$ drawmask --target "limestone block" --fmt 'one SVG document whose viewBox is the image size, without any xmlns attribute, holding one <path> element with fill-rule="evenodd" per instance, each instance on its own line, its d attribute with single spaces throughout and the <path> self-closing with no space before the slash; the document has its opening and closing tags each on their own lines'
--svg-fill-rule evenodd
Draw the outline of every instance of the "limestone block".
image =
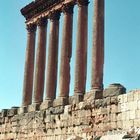
<svg viewBox="0 0 140 140">
<path fill-rule="evenodd" d="M 123 127 L 123 122 L 121 121 L 117 121 L 117 129 L 122 129 Z"/>
<path fill-rule="evenodd" d="M 139 99 L 137 103 L 137 107 L 140 111 L 140 100 Z"/>
<path fill-rule="evenodd" d="M 19 108 L 18 109 L 18 114 L 20 114 L 27 113 L 28 109 L 27 107 L 21 107 Z"/>
<path fill-rule="evenodd" d="M 102 116 L 104 114 L 108 114 L 108 110 L 107 107 L 103 107 L 102 106 L 101 111 Z"/>
<path fill-rule="evenodd" d="M 140 100 L 139 99 L 139 95 L 140 93 L 135 91 L 134 91 L 133 95 L 134 93 L 134 101 Z"/>
<path fill-rule="evenodd" d="M 64 109 L 64 114 L 71 114 L 72 108 L 72 106 L 70 105 L 66 105 Z"/>
<path fill-rule="evenodd" d="M 60 114 L 64 113 L 64 106 L 58 106 L 53 109 L 53 114 Z"/>
<path fill-rule="evenodd" d="M 128 113 L 124 112 L 123 111 L 121 120 L 124 121 L 126 120 L 127 114 Z"/>
<path fill-rule="evenodd" d="M 11 108 L 11 109 L 7 111 L 7 116 L 11 117 L 17 114 L 18 112 L 18 108 Z"/>
<path fill-rule="evenodd" d="M 135 119 L 136 117 L 136 111 L 135 110 L 131 110 L 130 112 L 129 110 L 129 115 L 130 119 Z"/>
<path fill-rule="evenodd" d="M 96 99 L 95 102 L 95 108 L 99 108 L 102 107 L 103 99 Z"/>
<path fill-rule="evenodd" d="M 79 105 L 79 109 L 81 110 L 85 108 L 86 104 L 85 102 L 81 102 L 77 105 Z"/>
<path fill-rule="evenodd" d="M 111 122 L 117 121 L 117 115 L 114 113 L 113 112 L 110 116 L 111 121 L 110 119 Z"/>
<path fill-rule="evenodd" d="M 68 105 L 68 98 L 65 98 L 59 97 L 53 101 L 53 107 L 62 106 Z"/>
<path fill-rule="evenodd" d="M 106 97 L 118 96 L 119 95 L 127 93 L 126 92 L 126 88 L 120 84 L 116 83 L 114 84 L 109 85 L 109 87 L 108 88 L 104 90 L 103 96 Z"/>
<path fill-rule="evenodd" d="M 118 113 L 116 117 L 117 117 L 117 121 L 121 121 L 122 119 L 122 113 Z"/>
<path fill-rule="evenodd" d="M 129 95 L 125 94 L 123 96 L 123 101 L 124 103 L 128 102 L 128 96 Z"/>
<path fill-rule="evenodd" d="M 62 114 L 61 116 L 61 120 L 68 120 L 69 119 L 69 115 L 67 114 Z"/>
<path fill-rule="evenodd" d="M 131 90 L 131 92 L 127 93 L 128 102 L 133 101 L 134 101 L 134 94 Z"/>
<path fill-rule="evenodd" d="M 128 101 L 128 106 L 129 110 L 136 110 L 138 105 L 137 106 L 137 101 L 130 101 L 129 103 Z"/>
<path fill-rule="evenodd" d="M 68 140 L 82 140 L 84 138 L 77 136 L 72 136 L 67 139 Z"/>
<path fill-rule="evenodd" d="M 114 104 L 112 105 L 111 106 L 111 113 L 117 113 L 118 111 L 118 106 Z"/>
<path fill-rule="evenodd" d="M 121 103 L 120 106 L 120 111 L 118 110 L 119 113 L 121 110 L 121 112 L 125 112 L 131 109 L 129 108 L 128 103 Z M 119 107 L 119 106 L 118 105 L 118 107 Z"/>
<path fill-rule="evenodd" d="M 51 122 L 51 115 L 47 115 L 45 119 L 46 124 L 47 123 Z"/>
<path fill-rule="evenodd" d="M 82 95 L 77 95 L 69 97 L 69 104 L 77 104 L 83 101 L 84 96 Z"/>
<path fill-rule="evenodd" d="M 40 110 L 49 109 L 47 108 L 52 107 L 52 101 L 50 100 L 45 100 L 45 101 L 41 103 L 40 108 Z"/>
<path fill-rule="evenodd" d="M 117 105 L 118 103 L 118 97 L 117 96 L 113 96 L 112 98 L 111 96 L 111 100 L 110 103 L 113 104 Z M 124 95 L 125 95 L 125 94 L 124 93 Z"/>
<path fill-rule="evenodd" d="M 107 106 L 111 104 L 111 98 L 109 97 L 107 97 L 103 99 L 102 102 L 102 107 L 103 107 Z"/>
<path fill-rule="evenodd" d="M 117 129 L 117 122 L 112 122 L 110 123 L 111 127 L 111 130 L 116 129 Z"/>
<path fill-rule="evenodd" d="M 28 108 L 28 112 L 32 112 L 37 111 L 40 109 L 40 104 L 31 104 L 33 105 L 29 105 Z"/>
<path fill-rule="evenodd" d="M 123 129 L 126 130 L 130 129 L 132 126 L 133 128 L 134 122 L 133 120 L 124 120 L 123 123 Z"/>
<path fill-rule="evenodd" d="M 136 110 L 136 119 L 140 119 L 140 110 Z"/>
<path fill-rule="evenodd" d="M 134 119 L 134 127 L 139 127 L 140 129 L 140 119 Z"/>
</svg>

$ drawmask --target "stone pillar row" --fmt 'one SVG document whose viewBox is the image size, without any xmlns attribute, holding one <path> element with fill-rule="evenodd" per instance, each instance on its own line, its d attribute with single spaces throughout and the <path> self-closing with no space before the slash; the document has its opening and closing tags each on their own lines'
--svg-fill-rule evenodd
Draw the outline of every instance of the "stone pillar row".
<svg viewBox="0 0 140 140">
<path fill-rule="evenodd" d="M 72 53 L 72 42 L 73 20 L 73 13 L 74 3 L 70 3 L 62 5 L 61 11 L 57 10 L 53 11 L 50 11 L 48 17 L 44 17 L 40 18 L 37 22 L 27 25 L 28 36 L 27 41 L 26 57 L 24 77 L 23 95 L 22 106 L 27 106 L 32 104 L 32 94 L 33 92 L 33 104 L 40 104 L 43 100 L 44 87 L 45 75 L 45 67 L 46 67 L 46 96 L 45 101 L 53 101 L 56 97 L 57 76 L 58 58 L 59 31 L 59 25 L 60 13 L 63 12 L 64 16 L 63 25 L 62 42 L 60 64 L 60 69 L 59 92 L 59 98 L 68 99 L 69 94 L 70 80 L 70 64 Z M 89 0 L 77 0 L 78 10 L 78 21 L 77 34 L 76 53 L 75 70 L 74 93 L 75 96 L 83 96 L 86 90 L 87 56 L 87 50 L 88 28 L 88 6 Z M 100 10 L 104 10 L 104 0 L 95 0 L 95 5 L 94 32 L 92 60 L 92 75 L 91 90 L 99 89 L 97 90 L 102 89 L 103 63 L 103 44 L 104 46 L 103 37 L 103 30 L 104 32 L 103 26 L 103 22 L 104 12 Z M 48 50 L 48 60 L 47 67 L 45 65 L 46 63 L 46 58 L 47 22 L 49 18 L 50 20 L 49 47 Z M 34 71 L 35 47 L 35 41 L 36 27 L 38 27 L 38 44 L 37 48 L 36 57 L 35 74 Z"/>
</svg>

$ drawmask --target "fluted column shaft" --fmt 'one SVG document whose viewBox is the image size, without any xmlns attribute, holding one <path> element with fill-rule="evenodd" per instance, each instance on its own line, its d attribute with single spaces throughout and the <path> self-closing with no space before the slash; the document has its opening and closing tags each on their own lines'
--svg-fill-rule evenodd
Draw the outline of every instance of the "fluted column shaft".
<svg viewBox="0 0 140 140">
<path fill-rule="evenodd" d="M 47 69 L 46 73 L 47 71 L 46 77 L 47 75 L 46 80 L 46 100 L 53 100 L 56 96 L 56 89 L 57 77 L 57 73 L 58 57 L 58 48 L 59 32 L 59 24 L 60 12 L 58 11 L 54 11 L 49 14 L 50 22 L 50 27 L 49 42 L 48 59 Z"/>
<path fill-rule="evenodd" d="M 26 106 L 31 104 L 32 102 L 32 97 L 33 83 L 34 67 L 34 63 L 35 47 L 35 43 L 36 29 L 36 25 L 34 24 L 32 25 L 27 25 L 27 29 L 28 33 L 27 37 L 27 41 L 26 56 L 25 67 L 24 76 L 23 91 L 22 106 Z"/>
<path fill-rule="evenodd" d="M 94 90 L 102 90 L 103 88 L 103 73 L 104 57 L 104 0 L 95 0 L 94 3 L 94 25 L 93 40 L 92 57 L 92 74 L 91 89 Z"/>
<path fill-rule="evenodd" d="M 75 83 L 74 90 L 75 94 L 83 95 L 85 93 L 86 83 L 86 79 L 87 63 L 87 38 L 88 34 L 87 36 L 88 20 L 88 2 L 89 4 L 88 0 L 78 0 L 78 25 L 77 38 L 76 55 L 75 72 Z"/>
<path fill-rule="evenodd" d="M 63 30 L 62 43 L 61 53 L 60 70 L 60 78 L 59 85 L 60 83 L 59 88 L 59 96 L 62 97 L 68 97 L 69 95 L 70 76 L 70 64 L 72 49 L 72 37 L 73 21 L 73 9 L 74 5 L 72 4 L 68 4 L 70 5 L 64 5 L 62 9 L 64 14 Z"/>
<path fill-rule="evenodd" d="M 38 45 L 36 57 L 36 62 L 35 77 L 34 92 L 34 103 L 39 103 L 43 101 L 44 86 L 45 72 L 46 55 L 46 36 L 47 28 L 46 30 L 47 24 L 47 19 L 43 18 L 42 18 L 38 20 Z"/>
</svg>

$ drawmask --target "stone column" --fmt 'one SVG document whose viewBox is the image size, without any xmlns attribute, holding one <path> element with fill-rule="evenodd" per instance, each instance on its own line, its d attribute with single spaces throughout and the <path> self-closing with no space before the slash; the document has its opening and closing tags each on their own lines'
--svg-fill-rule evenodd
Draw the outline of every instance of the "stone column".
<svg viewBox="0 0 140 140">
<path fill-rule="evenodd" d="M 41 103 L 43 100 L 44 87 L 45 71 L 46 55 L 46 34 L 47 28 L 46 30 L 47 24 L 47 20 L 46 18 L 43 18 L 39 19 L 37 23 L 38 25 L 38 33 L 39 31 L 38 38 L 38 45 L 36 57 L 36 63 L 35 76 L 34 93 L 34 103 Z"/>
<path fill-rule="evenodd" d="M 60 12 L 58 11 L 51 11 L 49 15 L 50 21 L 50 27 L 49 42 L 48 59 L 47 70 L 46 77 L 47 75 L 46 80 L 46 100 L 53 100 L 56 96 L 56 89 L 57 77 L 57 73 L 58 57 L 58 49 L 59 33 L 59 26 Z"/>
<path fill-rule="evenodd" d="M 85 93 L 86 83 L 86 79 L 87 63 L 87 40 L 88 34 L 87 36 L 88 20 L 88 2 L 89 4 L 88 0 L 78 0 L 78 25 L 77 38 L 76 55 L 75 72 L 75 81 L 74 92 L 76 96 L 76 94 L 79 95 L 83 95 Z"/>
<path fill-rule="evenodd" d="M 72 49 L 72 37 L 73 21 L 73 9 L 74 5 L 72 4 L 67 4 L 69 5 L 64 5 L 62 8 L 62 10 L 64 14 L 63 30 L 62 39 L 61 57 L 60 66 L 60 78 L 59 85 L 60 83 L 59 88 L 59 96 L 64 98 L 69 96 L 69 92 L 70 78 L 70 64 Z"/>
<path fill-rule="evenodd" d="M 92 75 L 91 86 L 91 90 L 95 92 L 95 94 L 96 94 L 96 91 L 102 91 L 103 89 L 103 73 L 104 57 L 104 0 L 95 0 L 94 5 L 94 25 L 93 40 L 92 57 Z M 101 98 L 102 94 L 102 92 L 98 93 L 97 93 L 98 95 L 94 95 L 97 97 L 95 98 Z"/>
<path fill-rule="evenodd" d="M 36 25 L 34 24 L 29 24 L 31 25 L 27 25 L 27 29 L 28 33 L 27 38 L 27 43 L 26 54 L 25 69 L 24 74 L 24 78 L 23 93 L 22 106 L 27 106 L 31 104 L 32 102 L 32 97 L 33 83 L 34 67 L 34 63 L 35 47 L 35 43 L 36 29 Z"/>
</svg>

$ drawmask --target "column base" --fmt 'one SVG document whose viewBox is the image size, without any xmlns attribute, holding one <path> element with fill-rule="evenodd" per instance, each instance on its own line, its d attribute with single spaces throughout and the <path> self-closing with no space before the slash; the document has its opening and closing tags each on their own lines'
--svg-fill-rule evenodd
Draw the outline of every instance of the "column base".
<svg viewBox="0 0 140 140">
<path fill-rule="evenodd" d="M 23 106 L 18 109 L 18 114 L 23 114 L 28 112 L 28 107 L 27 106 Z"/>
<path fill-rule="evenodd" d="M 45 101 L 41 103 L 40 108 L 40 110 L 44 110 L 49 108 L 52 107 L 53 103 L 52 100 L 48 100 L 46 99 Z"/>
<path fill-rule="evenodd" d="M 95 88 L 94 89 L 90 89 L 92 90 L 89 92 L 93 94 L 93 98 L 96 99 L 102 99 L 103 97 L 103 89 Z"/>
<path fill-rule="evenodd" d="M 68 98 L 70 97 L 59 97 L 53 101 L 53 107 L 62 106 L 68 105 Z"/>
<path fill-rule="evenodd" d="M 40 109 L 40 104 L 39 103 L 35 103 L 33 104 L 28 106 L 28 112 L 32 112 L 37 111 Z"/>
<path fill-rule="evenodd" d="M 69 98 L 69 104 L 78 104 L 78 103 L 83 101 L 84 97 L 84 94 L 80 93 L 75 93 L 75 95 Z"/>
</svg>

